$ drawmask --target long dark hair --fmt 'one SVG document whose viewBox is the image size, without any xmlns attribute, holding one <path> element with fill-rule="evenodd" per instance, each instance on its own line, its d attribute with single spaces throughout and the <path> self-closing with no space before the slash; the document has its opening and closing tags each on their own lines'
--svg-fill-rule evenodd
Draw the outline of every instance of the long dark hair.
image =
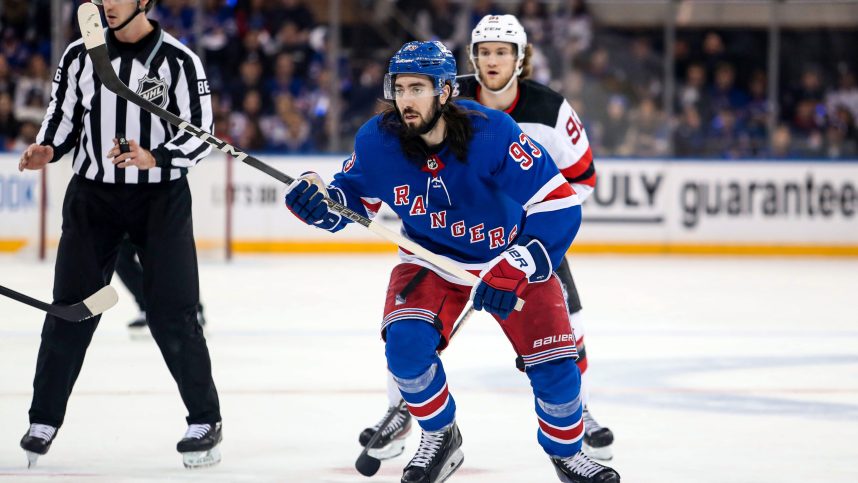
<svg viewBox="0 0 858 483">
<path fill-rule="evenodd" d="M 468 146 L 474 134 L 470 115 L 477 115 L 485 117 L 481 112 L 462 108 L 450 100 L 442 107 L 437 97 L 435 108 L 441 110 L 441 116 L 446 124 L 446 130 L 445 141 L 459 162 L 467 163 Z M 386 102 L 387 108 L 383 111 L 380 122 L 382 128 L 398 136 L 404 153 L 409 161 L 419 167 L 424 166 L 426 160 L 432 153 L 420 135 L 411 133 L 406 129 L 398 110 L 393 102 Z"/>
</svg>

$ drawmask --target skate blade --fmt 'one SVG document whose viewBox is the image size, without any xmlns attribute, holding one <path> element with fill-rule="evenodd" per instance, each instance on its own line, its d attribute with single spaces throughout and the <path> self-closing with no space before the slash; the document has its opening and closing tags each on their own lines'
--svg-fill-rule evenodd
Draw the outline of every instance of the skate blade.
<svg viewBox="0 0 858 483">
<path fill-rule="evenodd" d="M 582 447 L 584 453 L 591 458 L 604 461 L 609 461 L 613 458 L 612 449 L 612 445 L 608 445 L 603 447 L 594 447 L 590 446 L 585 443 Z"/>
<path fill-rule="evenodd" d="M 372 448 L 367 451 L 367 455 L 379 460 L 386 460 L 394 458 L 400 455 L 404 452 L 406 444 L 406 440 L 404 436 L 393 440 L 387 445 L 380 448 Z"/>
<path fill-rule="evenodd" d="M 219 446 L 216 446 L 211 449 L 206 451 L 190 452 L 182 453 L 184 468 L 193 469 L 202 468 L 212 466 L 218 464 L 221 460 L 221 455 Z"/>
<path fill-rule="evenodd" d="M 25 450 L 26 455 L 28 460 L 28 469 L 31 469 L 35 467 L 37 463 L 39 456 L 42 456 L 37 453 Z"/>
<path fill-rule="evenodd" d="M 460 467 L 463 462 L 464 456 L 461 449 L 457 449 L 444 463 L 444 468 L 439 473 L 436 479 L 431 482 L 433 483 L 441 483 L 445 481 Z"/>
</svg>

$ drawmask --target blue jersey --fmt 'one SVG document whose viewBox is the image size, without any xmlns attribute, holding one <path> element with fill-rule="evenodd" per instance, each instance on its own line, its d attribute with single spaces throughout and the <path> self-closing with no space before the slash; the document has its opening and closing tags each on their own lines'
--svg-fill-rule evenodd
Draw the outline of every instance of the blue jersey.
<svg viewBox="0 0 858 483">
<path fill-rule="evenodd" d="M 473 127 L 473 136 L 468 147 L 468 160 L 462 163 L 445 145 L 419 167 L 405 157 L 398 136 L 381 126 L 382 115 L 375 116 L 362 126 L 357 135 L 353 154 L 329 186 L 330 194 L 355 211 L 371 218 L 384 202 L 401 218 L 405 236 L 438 255 L 446 256 L 467 270 L 481 270 L 494 258 L 517 241 L 537 239 L 544 248 L 553 267 L 558 267 L 580 226 L 581 208 L 578 198 L 545 149 L 525 135 L 509 115 L 471 101 L 457 101 L 458 106 L 476 112 L 470 115 Z M 340 230 L 348 220 L 344 219 L 330 231 Z M 402 253 L 404 260 L 419 262 L 406 253 Z"/>
</svg>

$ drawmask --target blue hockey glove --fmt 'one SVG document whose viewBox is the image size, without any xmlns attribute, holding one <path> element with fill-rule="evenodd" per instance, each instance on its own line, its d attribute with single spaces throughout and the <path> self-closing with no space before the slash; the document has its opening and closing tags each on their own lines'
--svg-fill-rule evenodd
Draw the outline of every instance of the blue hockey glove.
<svg viewBox="0 0 858 483">
<path fill-rule="evenodd" d="M 330 231 L 336 231 L 345 225 L 343 217 L 337 213 L 331 211 L 323 201 L 329 194 L 322 179 L 316 173 L 310 172 L 303 175 L 292 183 L 287 189 L 285 202 L 289 210 L 305 223 Z M 342 203 L 342 198 L 337 190 L 333 190 L 335 200 Z"/>
<path fill-rule="evenodd" d="M 473 292 L 473 305 L 475 310 L 485 310 L 505 320 L 513 312 L 519 296 L 530 282 L 541 282 L 547 280 L 551 273 L 551 262 L 542 244 L 537 240 L 520 239 L 527 245 L 513 245 L 492 261 L 490 266 L 480 274 L 481 280 Z"/>
<path fill-rule="evenodd" d="M 290 186 L 285 198 L 285 202 L 288 208 L 293 214 L 306 223 L 311 225 L 315 225 L 323 220 L 328 211 L 327 205 L 323 202 L 324 198 L 324 194 L 320 193 L 318 186 L 305 179 L 299 179 Z"/>
</svg>

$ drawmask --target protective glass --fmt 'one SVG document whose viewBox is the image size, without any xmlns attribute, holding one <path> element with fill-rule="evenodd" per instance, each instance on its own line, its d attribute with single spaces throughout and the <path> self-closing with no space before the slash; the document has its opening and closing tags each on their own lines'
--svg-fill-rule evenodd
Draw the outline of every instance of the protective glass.
<svg viewBox="0 0 858 483">
<path fill-rule="evenodd" d="M 395 86 L 395 75 L 389 74 L 385 74 L 384 85 L 384 89 L 385 99 L 390 100 L 404 100 L 415 99 L 438 96 L 441 94 L 443 89 L 436 86 L 434 88 L 424 85 L 426 84 L 407 86 Z"/>
</svg>

